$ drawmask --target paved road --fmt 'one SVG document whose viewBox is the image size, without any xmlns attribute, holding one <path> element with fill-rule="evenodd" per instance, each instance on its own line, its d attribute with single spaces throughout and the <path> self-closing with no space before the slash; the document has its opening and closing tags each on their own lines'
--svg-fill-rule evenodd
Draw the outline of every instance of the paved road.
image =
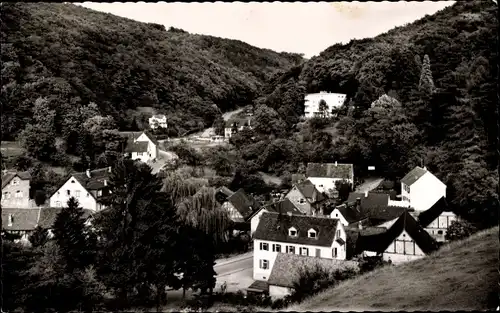
<svg viewBox="0 0 500 313">
<path fill-rule="evenodd" d="M 252 268 L 253 264 L 253 253 L 251 252 L 240 256 L 235 257 L 230 259 L 218 260 L 214 268 L 217 274 L 217 277 L 222 277 L 230 275 L 248 269 Z"/>
</svg>

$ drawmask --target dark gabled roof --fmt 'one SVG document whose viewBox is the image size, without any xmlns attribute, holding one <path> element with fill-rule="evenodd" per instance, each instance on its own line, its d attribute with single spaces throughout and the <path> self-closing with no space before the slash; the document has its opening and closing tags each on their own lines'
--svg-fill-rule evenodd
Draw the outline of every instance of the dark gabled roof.
<svg viewBox="0 0 500 313">
<path fill-rule="evenodd" d="M 349 224 L 361 221 L 362 220 L 367 218 L 366 213 L 362 211 L 361 210 L 360 208 L 355 205 L 348 205 L 345 204 L 341 205 L 336 207 L 336 208 L 342 215 Z"/>
<path fill-rule="evenodd" d="M 247 286 L 247 290 L 253 292 L 251 291 L 258 292 L 263 292 L 268 293 L 269 291 L 269 285 L 266 281 L 262 281 L 259 280 L 255 281 L 248 287 Z"/>
<path fill-rule="evenodd" d="M 37 225 L 40 209 L 36 208 L 2 208 L 1 217 L 2 215 L 2 230 L 10 231 L 30 231 L 35 229 Z M 12 226 L 9 226 L 9 216 L 12 216 L 13 220 Z"/>
<path fill-rule="evenodd" d="M 419 224 L 423 227 L 425 228 L 437 218 L 444 212 L 450 212 L 452 211 L 448 205 L 446 198 L 442 197 L 430 208 L 428 210 L 424 211 L 419 214 L 417 219 Z"/>
<path fill-rule="evenodd" d="M 2 175 L 1 179 L 2 181 L 2 189 L 15 177 L 17 176 L 18 177 L 22 180 L 30 180 L 31 178 L 31 176 L 29 172 L 27 171 L 23 171 L 25 172 L 8 172 Z"/>
<path fill-rule="evenodd" d="M 360 269 L 356 262 L 352 261 L 340 260 L 324 258 L 317 258 L 288 253 L 278 253 L 267 283 L 270 285 L 293 288 L 294 282 L 299 276 L 300 270 L 304 268 L 314 269 L 315 266 L 319 266 L 330 272 L 337 269 L 350 268 L 356 270 Z"/>
<path fill-rule="evenodd" d="M 317 217 L 302 215 L 293 215 L 281 214 L 270 212 L 264 212 L 261 217 L 260 221 L 254 235 L 254 239 L 260 240 L 275 241 L 286 243 L 290 243 L 329 247 L 332 245 L 339 220 L 337 219 Z M 308 238 L 308 230 L 312 228 L 318 229 L 317 238 Z M 292 227 L 298 230 L 298 237 L 289 237 L 288 230 Z"/>
<path fill-rule="evenodd" d="M 86 172 L 82 172 L 76 173 L 71 174 L 82 186 L 88 190 L 99 190 L 105 187 L 104 181 L 109 179 L 110 171 L 110 167 L 99 169 L 90 171 L 90 179 L 87 175 Z"/>
<path fill-rule="evenodd" d="M 434 251 L 439 247 L 436 241 L 430 236 L 428 232 L 423 229 L 408 211 L 405 211 L 399 218 L 386 232 L 378 234 L 365 236 L 359 236 L 358 240 L 359 250 L 362 251 L 364 250 L 380 252 L 384 252 L 391 243 L 405 230 L 408 234 L 426 255 Z"/>
<path fill-rule="evenodd" d="M 307 163 L 306 176 L 309 177 L 326 177 L 340 179 L 353 179 L 353 164 L 317 163 Z"/>
<path fill-rule="evenodd" d="M 56 208 L 51 207 L 47 207 L 45 208 L 40 208 L 40 214 L 38 222 L 38 226 L 39 226 L 46 229 L 50 229 L 52 228 L 57 216 L 62 210 L 63 209 L 58 207 Z M 83 209 L 84 215 L 83 213 L 83 218 L 86 219 L 92 216 L 92 211 L 87 209 Z"/>
<path fill-rule="evenodd" d="M 401 179 L 401 183 L 403 183 L 408 186 L 410 186 L 414 183 L 428 171 L 418 166 L 417 166 L 407 174 Z"/>
<path fill-rule="evenodd" d="M 128 141 L 127 144 L 127 148 L 126 146 L 125 152 L 147 152 L 148 150 L 148 142 L 144 141 L 132 142 L 134 141 Z"/>
<path fill-rule="evenodd" d="M 297 188 L 307 200 L 311 203 L 315 203 L 320 202 L 326 199 L 327 197 L 323 195 L 320 191 L 318 191 L 314 184 L 309 180 L 306 180 L 296 185 Z"/>
<path fill-rule="evenodd" d="M 234 207 L 243 217 L 244 220 L 247 221 L 254 211 L 260 208 L 260 204 L 250 195 L 246 194 L 243 189 L 240 189 L 234 193 L 229 197 L 228 196 L 228 200 Z"/>
<path fill-rule="evenodd" d="M 157 119 L 164 119 L 167 117 L 163 114 L 156 114 L 152 116 L 152 118 Z"/>
<path fill-rule="evenodd" d="M 268 204 L 262 207 L 263 208 L 270 212 L 280 213 L 285 214 L 290 213 L 299 215 L 303 215 L 303 213 L 287 198 L 284 199 L 270 204 Z"/>
<path fill-rule="evenodd" d="M 389 195 L 389 199 L 392 200 L 397 200 L 397 192 L 394 190 L 390 190 L 377 189 L 370 191 L 370 193 L 379 194 L 385 194 Z"/>
<path fill-rule="evenodd" d="M 368 218 L 374 221 L 379 221 L 377 222 L 383 223 L 387 221 L 393 220 L 397 218 L 402 214 L 409 209 L 404 207 L 390 206 L 384 207 L 386 208 L 371 209 L 367 212 Z"/>
<path fill-rule="evenodd" d="M 383 193 L 368 193 L 368 195 L 366 198 L 364 193 L 360 193 L 350 192 L 348 198 L 347 203 L 355 203 L 358 197 L 361 201 L 361 208 L 363 209 L 384 208 L 388 206 L 390 197 L 389 194 Z"/>
</svg>

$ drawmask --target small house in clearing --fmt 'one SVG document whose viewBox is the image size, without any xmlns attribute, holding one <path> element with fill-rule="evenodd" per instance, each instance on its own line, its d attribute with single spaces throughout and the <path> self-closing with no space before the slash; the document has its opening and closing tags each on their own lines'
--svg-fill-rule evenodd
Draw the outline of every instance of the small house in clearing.
<svg viewBox="0 0 500 313">
<path fill-rule="evenodd" d="M 167 118 L 165 115 L 161 114 L 156 114 L 158 115 L 153 115 L 153 116 L 149 118 L 148 122 L 151 129 L 156 129 L 160 127 L 163 128 L 167 128 Z"/>
<path fill-rule="evenodd" d="M 145 163 L 156 160 L 159 154 L 158 142 L 155 137 L 147 131 L 139 132 L 127 132 L 123 131 L 125 132 L 120 132 L 120 135 L 127 138 L 127 142 L 124 151 L 124 155 L 129 157 L 134 160 L 139 160 Z"/>
<path fill-rule="evenodd" d="M 417 166 L 401 179 L 401 196 L 403 204 L 400 206 L 410 206 L 416 210 L 414 211 L 425 211 L 432 207 L 433 205 L 443 197 L 446 197 L 446 185 L 434 175 L 428 171 L 426 167 L 421 168 Z M 391 203 L 391 205 L 399 205 L 396 203 Z"/>
<path fill-rule="evenodd" d="M 335 162 L 336 163 L 307 163 L 306 174 L 307 179 L 313 183 L 320 192 L 327 193 L 331 190 L 335 190 L 336 188 L 335 182 L 340 181 L 347 181 L 351 186 L 351 188 L 354 188 L 354 175 L 353 164 L 343 164 Z"/>
<path fill-rule="evenodd" d="M 31 175 L 27 172 L 4 172 L 1 177 L 2 181 L 2 191 L 1 204 L 2 208 L 30 208 L 31 204 L 30 199 L 30 185 Z"/>
</svg>

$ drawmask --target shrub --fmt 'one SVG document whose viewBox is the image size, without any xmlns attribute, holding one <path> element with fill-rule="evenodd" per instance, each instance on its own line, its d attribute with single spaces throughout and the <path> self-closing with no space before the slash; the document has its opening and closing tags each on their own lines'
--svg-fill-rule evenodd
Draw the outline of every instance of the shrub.
<svg viewBox="0 0 500 313">
<path fill-rule="evenodd" d="M 384 261 L 381 256 L 375 256 L 371 257 L 363 257 L 359 259 L 360 274 L 361 273 L 365 273 L 388 264 L 388 262 Z"/>
<path fill-rule="evenodd" d="M 445 237 L 446 240 L 453 241 L 463 239 L 470 236 L 479 230 L 478 229 L 475 225 L 474 225 L 464 220 L 458 220 L 451 222 L 451 223 L 448 228 Z"/>
</svg>

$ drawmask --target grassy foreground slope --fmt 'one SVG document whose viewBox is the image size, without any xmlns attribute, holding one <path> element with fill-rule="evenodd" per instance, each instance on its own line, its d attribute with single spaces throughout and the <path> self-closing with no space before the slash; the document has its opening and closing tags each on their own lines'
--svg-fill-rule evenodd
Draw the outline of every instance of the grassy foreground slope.
<svg viewBox="0 0 500 313">
<path fill-rule="evenodd" d="M 385 311 L 404 310 L 434 311 L 445 310 L 485 310 L 495 308 L 498 304 L 498 290 L 499 228 L 495 227 L 479 233 L 463 241 L 455 242 L 443 247 L 433 255 L 417 261 L 397 266 L 386 267 L 340 284 L 336 287 L 325 291 L 307 300 L 300 304 L 286 309 L 297 311 L 342 311 L 381 310 Z"/>
</svg>

